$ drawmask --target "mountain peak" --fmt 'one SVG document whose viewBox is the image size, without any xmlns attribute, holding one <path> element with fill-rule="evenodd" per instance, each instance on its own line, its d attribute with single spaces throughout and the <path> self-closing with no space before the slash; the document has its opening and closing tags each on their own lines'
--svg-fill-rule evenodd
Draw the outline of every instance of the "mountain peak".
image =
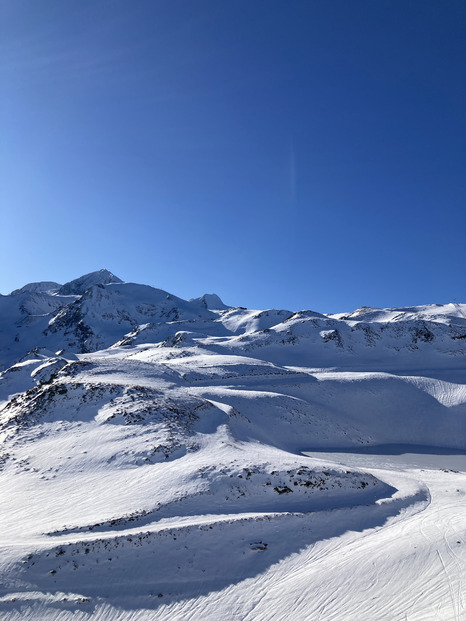
<svg viewBox="0 0 466 621">
<path fill-rule="evenodd" d="M 62 286 L 58 283 L 50 281 L 42 281 L 40 282 L 35 282 L 27 284 L 20 288 L 12 291 L 10 295 L 17 295 L 23 293 L 54 293 Z"/>
<path fill-rule="evenodd" d="M 204 307 L 210 310 L 225 310 L 229 308 L 227 305 L 225 305 L 219 296 L 215 294 L 207 294 L 207 293 L 198 298 L 191 299 L 190 302 L 198 302 Z"/>
<path fill-rule="evenodd" d="M 82 295 L 89 287 L 100 284 L 103 285 L 114 283 L 122 283 L 123 281 L 106 269 L 102 269 L 97 271 L 86 274 L 65 284 L 58 290 L 61 295 Z"/>
</svg>

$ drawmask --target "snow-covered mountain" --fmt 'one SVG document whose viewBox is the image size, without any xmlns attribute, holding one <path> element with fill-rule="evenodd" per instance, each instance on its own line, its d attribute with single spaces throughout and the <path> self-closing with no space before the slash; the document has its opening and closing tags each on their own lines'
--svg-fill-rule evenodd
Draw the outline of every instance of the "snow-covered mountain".
<svg viewBox="0 0 466 621">
<path fill-rule="evenodd" d="M 145 343 L 160 343 L 169 338 L 180 343 L 191 339 L 198 346 L 221 352 L 254 352 L 258 358 L 277 361 L 301 362 L 309 366 L 361 365 L 400 368 L 400 351 L 407 353 L 404 364 L 422 366 L 426 358 L 440 355 L 439 360 L 462 361 L 466 339 L 466 304 L 434 305 L 412 308 L 376 309 L 364 307 L 349 314 L 325 315 L 310 311 L 294 312 L 283 310 L 252 311 L 239 307 L 227 307 L 214 293 L 186 301 L 159 289 L 124 282 L 106 270 L 100 270 L 62 285 L 55 283 L 33 283 L 0 298 L 0 365 L 6 368 L 36 347 L 44 347 L 50 350 L 64 350 L 78 354 L 93 352 L 115 345 L 135 345 Z"/>
<path fill-rule="evenodd" d="M 404 619 L 406 610 L 389 608 L 395 592 L 410 578 L 417 584 L 411 597 L 403 598 L 412 618 L 461 618 L 461 588 L 466 546 L 460 547 L 466 523 L 465 473 L 421 474 L 421 470 L 363 469 L 316 457 L 316 452 L 376 450 L 380 445 L 414 445 L 434 453 L 466 450 L 466 305 L 454 304 L 388 309 L 361 308 L 351 313 L 325 315 L 311 311 L 253 310 L 225 305 L 214 293 L 187 301 L 149 286 L 123 282 L 105 269 L 61 285 L 51 282 L 29 284 L 0 299 L 0 550 L 0 618 L 12 619 Z M 346 584 L 361 566 L 384 586 L 381 593 L 356 581 L 353 589 Z M 432 545 L 440 555 L 446 573 L 424 570 L 434 559 Z M 412 556 L 396 546 L 405 534 L 417 542 Z M 339 591 L 342 600 L 325 593 L 316 573 Z M 385 559 L 373 564 L 380 538 L 385 542 Z M 337 573 L 324 563 L 340 563 L 340 552 L 348 560 Z M 451 589 L 451 599 L 420 595 Z M 439 525 L 442 509 L 443 518 L 450 529 L 447 537 Z M 440 616 L 427 616 L 433 605 Z"/>
<path fill-rule="evenodd" d="M 0 369 L 9 366 L 36 347 L 80 353 L 92 352 L 111 346 L 131 331 L 149 323 L 161 325 L 202 320 L 211 320 L 218 317 L 208 308 L 212 306 L 226 308 L 217 296 L 205 296 L 188 302 L 159 289 L 131 283 L 125 283 L 106 270 L 100 270 L 62 285 L 54 283 L 34 283 L 23 287 L 6 296 L 0 296 Z"/>
</svg>

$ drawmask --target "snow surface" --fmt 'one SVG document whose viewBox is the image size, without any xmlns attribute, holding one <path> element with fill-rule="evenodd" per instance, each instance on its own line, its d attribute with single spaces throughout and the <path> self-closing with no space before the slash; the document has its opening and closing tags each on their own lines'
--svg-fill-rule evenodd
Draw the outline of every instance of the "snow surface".
<svg viewBox="0 0 466 621">
<path fill-rule="evenodd" d="M 103 269 L 64 285 L 34 283 L 0 299 L 0 460 L 0 619 L 13 620 L 250 620 L 460 620 L 466 618 L 464 581 L 466 566 L 466 384 L 465 379 L 466 305 L 453 304 L 401 309 L 359 309 L 353 313 L 328 316 L 311 311 L 257 310 L 227 307 L 214 293 L 186 301 L 161 290 L 122 281 Z M 403 444 L 422 457 L 400 460 Z M 454 452 L 458 467 L 448 462 Z"/>
</svg>

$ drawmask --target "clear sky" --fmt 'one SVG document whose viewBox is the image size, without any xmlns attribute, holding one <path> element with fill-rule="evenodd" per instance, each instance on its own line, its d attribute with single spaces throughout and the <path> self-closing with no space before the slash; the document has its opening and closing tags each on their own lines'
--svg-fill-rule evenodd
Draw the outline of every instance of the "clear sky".
<svg viewBox="0 0 466 621">
<path fill-rule="evenodd" d="M 466 3 L 462 0 L 72 0 L 0 0 L 0 292 L 5 294 L 29 281 L 48 280 L 63 282 L 104 267 L 125 280 L 150 284 L 187 298 L 215 291 L 229 304 L 258 308 L 314 309 L 323 312 L 349 311 L 365 304 L 378 307 L 465 301 L 466 228 L 465 181 L 466 146 Z"/>
</svg>

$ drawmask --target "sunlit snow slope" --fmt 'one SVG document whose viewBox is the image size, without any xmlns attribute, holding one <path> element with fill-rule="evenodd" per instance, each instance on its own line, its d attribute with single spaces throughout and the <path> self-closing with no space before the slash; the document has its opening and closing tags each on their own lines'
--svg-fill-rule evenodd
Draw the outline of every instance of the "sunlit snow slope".
<svg viewBox="0 0 466 621">
<path fill-rule="evenodd" d="M 433 454 L 466 453 L 466 305 L 455 304 L 393 309 L 362 308 L 349 314 L 325 315 L 310 311 L 254 310 L 227 306 L 213 293 L 187 301 L 156 288 L 123 282 L 105 269 L 66 283 L 33 283 L 0 298 L 0 619 L 82 620 L 209 619 L 383 620 L 465 619 L 466 509 L 464 471 L 369 466 L 363 469 L 332 460 L 332 451 L 377 450 L 378 446 L 410 445 Z M 327 450 L 324 461 L 314 453 Z"/>
</svg>

